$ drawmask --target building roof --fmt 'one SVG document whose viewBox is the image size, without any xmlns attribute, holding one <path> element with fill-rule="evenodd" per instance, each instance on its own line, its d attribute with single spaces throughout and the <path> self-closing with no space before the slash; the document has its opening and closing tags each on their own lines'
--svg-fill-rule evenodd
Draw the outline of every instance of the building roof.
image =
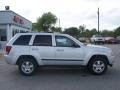
<svg viewBox="0 0 120 90">
<path fill-rule="evenodd" d="M 11 10 L 0 10 L 0 12 L 11 12 L 17 15 L 18 15 L 28 21 L 32 23 L 33 22 L 29 20 L 17 13 Z"/>
<path fill-rule="evenodd" d="M 4 10 L 0 11 L 0 25 L 11 24 L 22 27 L 30 29 L 32 29 L 32 22 L 29 20 L 18 14 L 13 11 L 9 10 Z"/>
</svg>

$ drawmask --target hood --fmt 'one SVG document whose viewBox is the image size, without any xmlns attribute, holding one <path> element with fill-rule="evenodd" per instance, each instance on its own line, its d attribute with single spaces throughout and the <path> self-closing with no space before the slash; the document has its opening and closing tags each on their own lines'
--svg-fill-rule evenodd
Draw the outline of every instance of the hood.
<svg viewBox="0 0 120 90">
<path fill-rule="evenodd" d="M 112 49 L 102 46 L 89 44 L 86 46 L 91 49 L 102 51 L 106 51 L 104 52 L 109 51 Z"/>
</svg>

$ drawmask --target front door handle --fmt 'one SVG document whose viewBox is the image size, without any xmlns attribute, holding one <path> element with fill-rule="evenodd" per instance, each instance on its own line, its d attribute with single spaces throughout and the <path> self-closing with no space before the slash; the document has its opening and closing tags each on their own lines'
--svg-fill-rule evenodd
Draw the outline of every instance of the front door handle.
<svg viewBox="0 0 120 90">
<path fill-rule="evenodd" d="M 64 49 L 57 49 L 57 51 L 64 51 Z"/>
<path fill-rule="evenodd" d="M 37 48 L 32 48 L 32 50 L 40 50 Z"/>
</svg>

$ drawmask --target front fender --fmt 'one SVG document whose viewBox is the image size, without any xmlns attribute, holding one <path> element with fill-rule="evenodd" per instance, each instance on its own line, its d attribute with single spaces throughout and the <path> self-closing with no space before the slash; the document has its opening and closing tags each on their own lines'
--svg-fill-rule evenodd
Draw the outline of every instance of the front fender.
<svg viewBox="0 0 120 90">
<path fill-rule="evenodd" d="M 108 54 L 104 52 L 100 52 L 96 51 L 97 52 L 91 52 L 87 53 L 86 58 L 85 56 L 83 65 L 87 65 L 89 61 L 92 57 L 92 56 L 97 55 L 103 55 L 107 57 L 108 59 Z"/>
</svg>

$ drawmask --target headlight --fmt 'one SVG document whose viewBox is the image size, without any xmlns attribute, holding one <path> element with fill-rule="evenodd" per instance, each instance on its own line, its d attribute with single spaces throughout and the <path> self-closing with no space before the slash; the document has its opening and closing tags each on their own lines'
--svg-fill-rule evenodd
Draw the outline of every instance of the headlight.
<svg viewBox="0 0 120 90">
<path fill-rule="evenodd" d="M 94 40 L 99 40 L 96 38 L 94 38 Z"/>
</svg>

